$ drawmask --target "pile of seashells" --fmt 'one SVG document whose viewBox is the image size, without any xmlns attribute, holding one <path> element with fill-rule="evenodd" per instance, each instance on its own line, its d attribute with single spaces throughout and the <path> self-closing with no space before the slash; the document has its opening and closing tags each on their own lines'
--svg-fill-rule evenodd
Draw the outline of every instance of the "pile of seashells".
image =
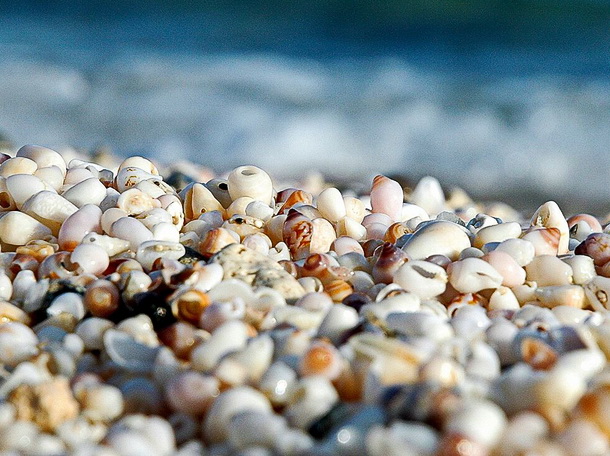
<svg viewBox="0 0 610 456">
<path fill-rule="evenodd" d="M 26 146 L 0 159 L 0 453 L 34 455 L 364 455 L 558 455 L 590 456 L 610 453 L 610 317 L 610 234 L 593 215 L 579 214 L 566 219 L 555 202 L 544 203 L 527 222 L 506 204 L 479 205 L 457 188 L 446 199 L 436 179 L 425 178 L 409 193 L 388 177 L 377 176 L 366 196 L 311 180 L 305 188 L 275 188 L 268 174 L 255 166 L 240 166 L 223 178 L 208 175 L 196 166 L 168 168 L 165 181 L 152 161 L 138 157 L 96 165 L 88 155 L 68 158 L 42 146 Z"/>
</svg>

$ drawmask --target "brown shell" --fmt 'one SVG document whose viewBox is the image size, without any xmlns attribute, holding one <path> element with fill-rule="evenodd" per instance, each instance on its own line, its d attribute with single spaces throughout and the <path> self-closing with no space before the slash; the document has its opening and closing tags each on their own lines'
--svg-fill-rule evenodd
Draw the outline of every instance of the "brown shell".
<svg viewBox="0 0 610 456">
<path fill-rule="evenodd" d="M 372 271 L 372 276 L 376 283 L 392 283 L 395 271 L 402 265 L 409 260 L 408 255 L 394 244 L 387 242 L 382 245 L 379 251 L 377 260 L 374 265 Z"/>
<path fill-rule="evenodd" d="M 341 302 L 348 296 L 352 294 L 354 290 L 351 284 L 344 280 L 338 279 L 329 282 L 324 285 L 324 291 L 329 294 L 334 302 Z"/>
<path fill-rule="evenodd" d="M 219 251 L 226 246 L 237 242 L 235 239 L 226 228 L 215 228 L 207 232 L 199 244 L 198 250 L 201 255 L 208 258 Z"/>
<path fill-rule="evenodd" d="M 179 320 L 186 321 L 195 325 L 198 324 L 202 314 L 211 302 L 210 298 L 205 292 L 195 289 L 190 289 L 181 293 L 172 301 L 171 306 L 173 315 Z"/>
<path fill-rule="evenodd" d="M 313 232 L 313 225 L 310 219 L 306 217 L 297 211 L 291 210 L 283 225 L 283 241 L 288 246 L 292 260 L 297 260 L 305 258 L 309 255 L 311 240 Z"/>
</svg>

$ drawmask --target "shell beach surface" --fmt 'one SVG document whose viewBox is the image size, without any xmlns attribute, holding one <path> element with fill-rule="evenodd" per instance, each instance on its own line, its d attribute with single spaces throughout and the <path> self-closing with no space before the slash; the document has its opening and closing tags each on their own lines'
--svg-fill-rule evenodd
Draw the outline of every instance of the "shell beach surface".
<svg viewBox="0 0 610 456">
<path fill-rule="evenodd" d="M 412 190 L 385 176 L 376 176 L 364 194 L 315 179 L 281 184 L 255 165 L 242 166 L 220 176 L 196 164 L 158 165 L 143 157 L 120 158 L 66 151 L 63 155 L 42 146 L 25 146 L 0 157 L 0 454 L 49 455 L 297 455 L 408 455 L 503 456 L 531 454 L 589 456 L 610 454 L 610 228 L 591 214 L 566 214 L 551 200 L 526 216 L 501 203 L 477 204 L 458 188 L 445 195 L 436 179 L 426 177 Z"/>
</svg>

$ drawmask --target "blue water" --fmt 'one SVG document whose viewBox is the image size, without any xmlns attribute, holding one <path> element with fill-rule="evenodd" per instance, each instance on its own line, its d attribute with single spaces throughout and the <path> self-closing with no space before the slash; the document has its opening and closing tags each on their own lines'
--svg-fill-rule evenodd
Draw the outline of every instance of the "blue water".
<svg viewBox="0 0 610 456">
<path fill-rule="evenodd" d="M 428 173 L 482 195 L 517 195 L 524 191 L 551 194 L 565 201 L 587 200 L 600 211 L 610 212 L 608 177 L 610 166 L 610 1 L 563 0 L 481 1 L 338 1 L 282 2 L 271 0 L 252 2 L 221 1 L 213 3 L 149 1 L 145 3 L 97 0 L 89 2 L 0 2 L 0 131 L 16 144 L 38 143 L 56 147 L 109 145 L 121 154 L 142 153 L 167 161 L 187 156 L 221 171 L 249 161 L 280 175 L 300 174 L 306 169 L 319 169 L 336 177 L 357 176 L 366 179 L 376 172 L 399 173 L 415 179 Z"/>
</svg>

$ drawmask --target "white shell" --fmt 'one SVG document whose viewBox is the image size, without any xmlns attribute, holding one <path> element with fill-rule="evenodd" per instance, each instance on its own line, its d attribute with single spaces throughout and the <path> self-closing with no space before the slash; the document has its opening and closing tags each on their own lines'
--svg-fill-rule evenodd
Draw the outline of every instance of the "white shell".
<svg viewBox="0 0 610 456">
<path fill-rule="evenodd" d="M 507 421 L 504 411 L 497 405 L 492 402 L 483 400 L 470 400 L 462 402 L 449 418 L 445 426 L 445 432 L 453 432 L 467 437 L 491 449 L 499 440 L 506 425 Z"/>
<path fill-rule="evenodd" d="M 287 404 L 284 414 L 290 423 L 294 426 L 305 430 L 315 419 L 327 413 L 338 399 L 338 394 L 329 379 L 319 376 L 308 376 L 300 379 L 295 386 Z"/>
<path fill-rule="evenodd" d="M 0 240 L 6 244 L 19 245 L 24 245 L 33 240 L 46 238 L 52 235 L 51 230 L 32 217 L 24 213 L 17 211 L 11 211 L 3 215 L 0 219 Z"/>
<path fill-rule="evenodd" d="M 236 351 L 244 348 L 248 339 L 247 328 L 243 322 L 238 320 L 229 320 L 214 331 L 211 338 L 200 344 L 192 351 L 191 356 L 192 367 L 203 372 L 211 371 L 216 365 L 221 357 L 230 352 Z"/>
<path fill-rule="evenodd" d="M 37 193 L 28 199 L 22 206 L 22 211 L 31 216 L 51 229 L 54 234 L 57 235 L 62 224 L 67 218 L 78 210 L 76 206 L 61 196 L 56 193 L 46 190 Z"/>
<path fill-rule="evenodd" d="M 560 232 L 560 236 L 558 248 L 558 254 L 563 254 L 568 252 L 569 232 L 569 228 L 565 217 L 556 202 L 552 201 L 548 201 L 538 208 L 532 217 L 531 222 L 531 227 L 557 228 Z"/>
<path fill-rule="evenodd" d="M 47 309 L 47 314 L 50 316 L 57 316 L 63 313 L 66 313 L 74 316 L 78 322 L 82 320 L 85 315 L 86 310 L 85 309 L 82 296 L 76 293 L 70 292 L 63 293 L 55 298 Z"/>
<path fill-rule="evenodd" d="M 347 215 L 346 209 L 342 194 L 339 190 L 331 186 L 320 193 L 317 199 L 317 208 L 325 219 L 333 223 L 337 222 Z"/>
<path fill-rule="evenodd" d="M 431 216 L 435 215 L 443 211 L 446 205 L 445 200 L 444 193 L 437 179 L 430 176 L 424 176 L 418 183 L 412 193 L 410 199 L 411 202 L 421 207 Z"/>
<path fill-rule="evenodd" d="M 111 236 L 123 239 L 130 242 L 130 250 L 137 251 L 138 247 L 144 242 L 153 240 L 153 233 L 149 230 L 140 222 L 136 219 L 129 217 L 122 217 L 114 222 L 111 227 Z"/>
<path fill-rule="evenodd" d="M 63 172 L 59 167 L 55 166 L 48 166 L 50 167 L 39 168 L 35 171 L 34 175 L 43 181 L 46 185 L 50 187 L 57 192 L 60 190 L 63 184 L 64 180 L 65 168 Z"/>
<path fill-rule="evenodd" d="M 39 169 L 53 166 L 57 167 L 65 176 L 66 170 L 66 163 L 63 157 L 57 152 L 51 149 L 42 146 L 34 145 L 25 145 L 18 150 L 15 157 L 24 157 L 34 161 Z"/>
<path fill-rule="evenodd" d="M 38 178 L 32 175 L 26 174 L 18 174 L 16 175 L 8 176 L 6 179 L 6 186 L 9 193 L 17 208 L 20 210 L 24 202 L 37 193 L 46 189 L 47 188 L 43 182 Z"/>
<path fill-rule="evenodd" d="M 449 281 L 454 288 L 461 293 L 473 293 L 490 288 L 497 288 L 502 284 L 503 278 L 493 267 L 486 262 L 478 258 L 468 258 L 449 264 L 448 271 Z"/>
<path fill-rule="evenodd" d="M 250 165 L 245 165 L 234 169 L 228 176 L 228 191 L 233 201 L 240 197 L 246 196 L 270 205 L 273 197 L 273 185 L 271 179 L 267 173 L 258 167 Z"/>
<path fill-rule="evenodd" d="M 101 183 L 97 177 L 93 177 L 84 180 L 70 187 L 67 191 L 63 192 L 62 196 L 79 208 L 87 204 L 99 205 L 103 201 L 106 196 L 106 187 Z"/>
<path fill-rule="evenodd" d="M 491 242 L 502 242 L 508 239 L 518 238 L 522 232 L 520 224 L 516 222 L 506 222 L 485 227 L 477 231 L 473 244 L 475 247 L 480 248 L 484 245 Z"/>
<path fill-rule="evenodd" d="M 414 233 L 403 246 L 402 248 L 413 260 L 424 259 L 433 254 L 441 254 L 446 256 L 453 260 L 457 259 L 461 251 L 471 246 L 470 239 L 464 228 L 454 223 L 446 221 L 434 221 L 428 223 Z"/>
<path fill-rule="evenodd" d="M 229 424 L 232 418 L 240 412 L 251 411 L 272 414 L 271 406 L 267 398 L 260 392 L 248 386 L 241 386 L 226 391 L 220 394 L 214 402 L 203 424 L 203 432 L 207 441 L 211 443 L 215 443 L 224 441 L 228 438 Z"/>
<path fill-rule="evenodd" d="M 497 246 L 495 250 L 506 252 L 512 256 L 519 265 L 523 267 L 530 263 L 535 255 L 535 246 L 529 241 L 522 239 L 508 239 L 503 241 Z"/>
<path fill-rule="evenodd" d="M 104 249 L 109 257 L 113 256 L 126 251 L 129 249 L 130 245 L 129 241 L 113 237 L 92 232 L 93 233 L 86 234 L 82 241 L 82 244 L 90 244 L 98 246 Z"/>
<path fill-rule="evenodd" d="M 572 279 L 575 284 L 583 285 L 588 282 L 596 276 L 596 272 L 593 258 L 586 255 L 574 255 L 567 258 L 563 258 L 563 261 L 571 267 L 572 271 Z"/>
<path fill-rule="evenodd" d="M 154 240 L 148 241 L 142 242 L 137 249 L 136 258 L 145 269 L 149 270 L 152 268 L 154 261 L 160 258 L 174 259 L 176 260 L 185 255 L 185 247 L 181 244 L 177 242 Z"/>
<path fill-rule="evenodd" d="M 90 243 L 81 244 L 75 248 L 70 257 L 71 262 L 79 265 L 79 272 L 97 275 L 101 275 L 107 268 L 109 264 L 109 254 L 103 247 Z M 90 238 L 88 234 L 85 238 L 89 237 Z"/>
<path fill-rule="evenodd" d="M 148 194 L 136 188 L 131 188 L 121 193 L 117 202 L 117 207 L 123 210 L 129 215 L 137 215 L 154 208 L 156 200 L 155 200 Z"/>
<path fill-rule="evenodd" d="M 413 293 L 417 295 L 422 299 L 428 299 L 440 295 L 445 291 L 448 278 L 446 271 L 442 267 L 426 261 L 416 260 L 405 262 L 394 274 L 393 281 L 399 285 L 405 290 Z"/>
<path fill-rule="evenodd" d="M 104 332 L 103 340 L 105 350 L 108 355 L 116 364 L 125 369 L 132 372 L 149 372 L 152 368 L 159 349 L 136 341 L 132 336 L 122 331 L 111 328 Z"/>
<path fill-rule="evenodd" d="M 15 366 L 20 363 L 29 359 L 38 352 L 37 343 L 38 345 L 38 338 L 34 332 L 27 325 L 17 322 L 7 322 L 0 324 L 0 362 L 9 366 Z"/>
</svg>

